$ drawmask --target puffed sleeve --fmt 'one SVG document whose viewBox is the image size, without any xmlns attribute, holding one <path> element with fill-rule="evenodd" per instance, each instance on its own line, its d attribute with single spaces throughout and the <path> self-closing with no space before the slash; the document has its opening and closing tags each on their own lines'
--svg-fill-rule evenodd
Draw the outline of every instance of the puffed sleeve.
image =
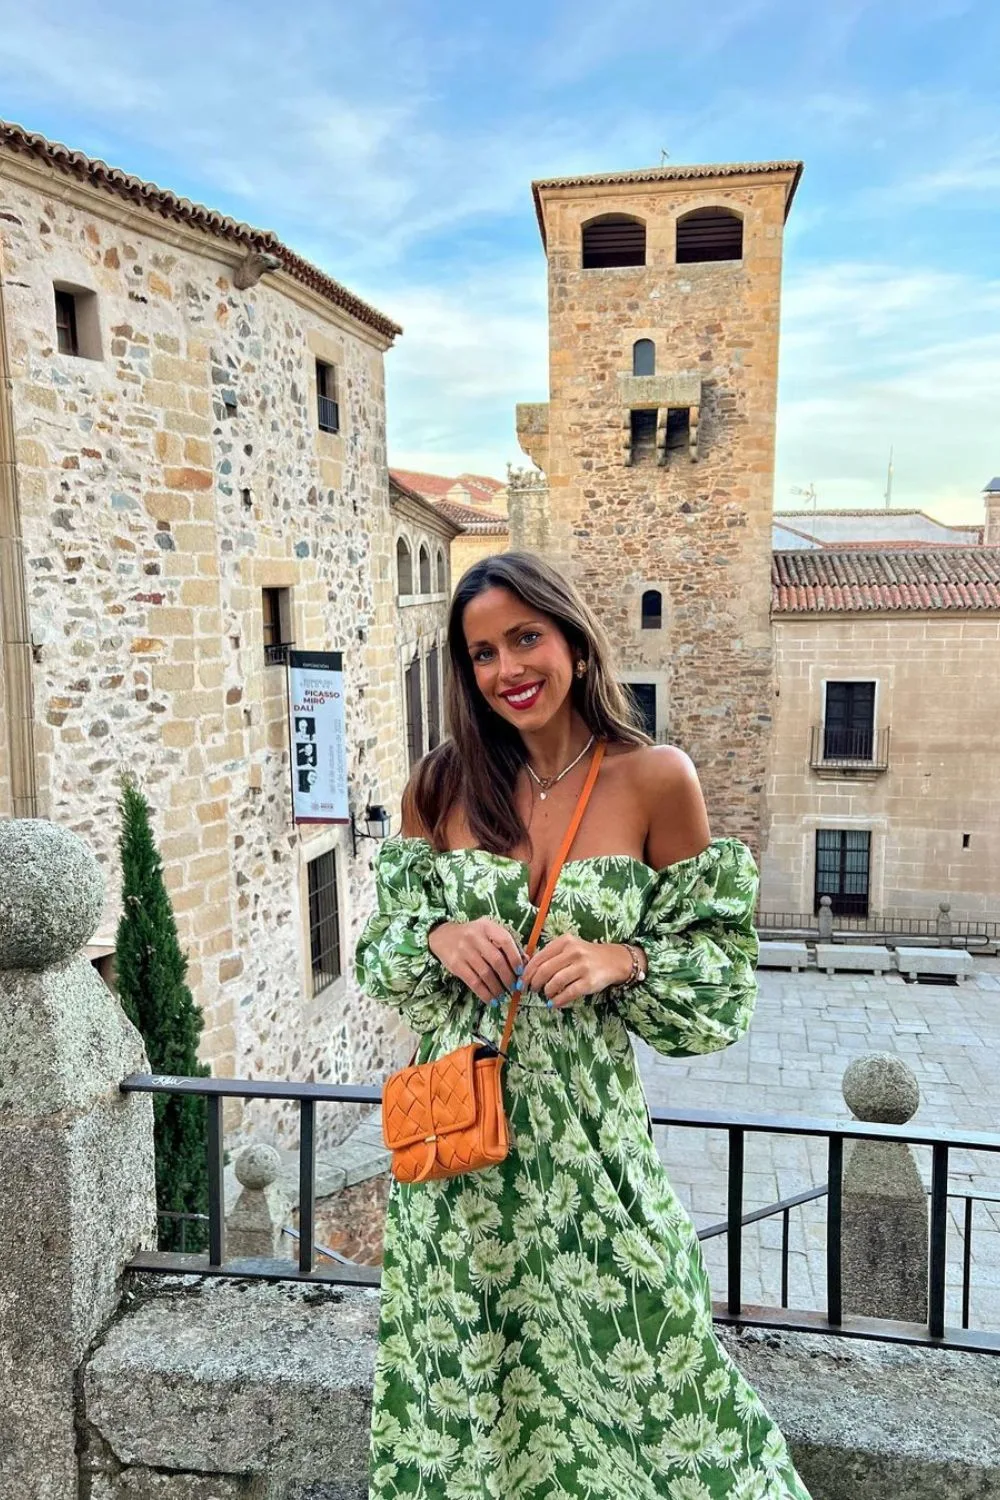
<svg viewBox="0 0 1000 1500">
<path fill-rule="evenodd" d="M 442 886 L 430 844 L 422 838 L 394 838 L 382 842 L 375 857 L 377 909 L 368 920 L 358 941 L 355 955 L 356 977 L 362 991 L 394 1008 L 415 1032 L 428 1033 L 444 1022 L 463 991 L 460 982 L 447 972 L 428 947 L 428 935 L 434 925 L 450 919 L 445 906 Z"/>
<path fill-rule="evenodd" d="M 698 855 L 662 869 L 647 888 L 643 914 L 634 938 L 647 954 L 648 970 L 644 983 L 613 991 L 616 1007 L 627 1027 L 664 1055 L 687 1056 L 719 1051 L 738 1041 L 746 1033 L 755 1007 L 758 941 L 753 922 L 758 884 L 757 868 L 748 847 L 734 839 L 716 839 Z"/>
</svg>

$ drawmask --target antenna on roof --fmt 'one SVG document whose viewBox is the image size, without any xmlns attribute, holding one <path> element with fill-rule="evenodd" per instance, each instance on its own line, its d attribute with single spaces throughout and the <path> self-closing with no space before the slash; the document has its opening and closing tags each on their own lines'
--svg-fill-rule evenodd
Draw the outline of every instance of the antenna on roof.
<svg viewBox="0 0 1000 1500">
<path fill-rule="evenodd" d="M 661 157 L 660 164 L 661 167 L 665 166 L 668 160 L 670 155 L 669 151 L 661 147 L 660 156 Z"/>
<path fill-rule="evenodd" d="M 808 488 L 793 487 L 790 493 L 804 497 L 810 501 L 813 513 L 816 513 L 818 496 L 814 483 L 812 481 Z"/>
<path fill-rule="evenodd" d="M 890 451 L 888 463 L 887 478 L 886 488 L 884 494 L 885 506 L 887 510 L 891 508 L 893 480 L 893 446 L 890 446 Z"/>
</svg>

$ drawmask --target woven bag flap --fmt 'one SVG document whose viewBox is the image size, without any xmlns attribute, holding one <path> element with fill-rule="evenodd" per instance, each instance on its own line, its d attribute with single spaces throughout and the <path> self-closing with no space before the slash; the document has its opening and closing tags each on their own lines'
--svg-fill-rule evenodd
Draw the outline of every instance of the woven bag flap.
<svg viewBox="0 0 1000 1500">
<path fill-rule="evenodd" d="M 432 1136 L 468 1129 L 475 1123 L 477 1112 L 474 1082 L 474 1055 L 479 1049 L 475 1043 L 433 1061 L 405 1068 L 390 1076 L 383 1089 L 382 1114 L 383 1138 L 388 1149 L 397 1150 Z"/>
</svg>

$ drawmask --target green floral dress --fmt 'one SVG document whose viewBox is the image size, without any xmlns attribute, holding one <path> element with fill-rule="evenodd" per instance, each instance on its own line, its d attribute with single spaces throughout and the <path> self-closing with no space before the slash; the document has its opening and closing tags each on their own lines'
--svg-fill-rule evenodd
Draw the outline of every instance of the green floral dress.
<svg viewBox="0 0 1000 1500">
<path fill-rule="evenodd" d="M 757 877 L 750 851 L 734 840 L 716 840 L 701 854 L 657 872 L 632 857 L 602 856 L 566 863 L 557 885 L 542 941 L 568 931 L 595 942 L 638 941 L 649 957 L 643 985 L 609 992 L 560 1010 L 529 994 L 519 1010 L 503 1081 L 513 1147 L 502 1165 L 463 1177 L 393 1188 L 387 1216 L 372 1439 L 371 1500 L 410 1496 L 445 1500 L 809 1500 L 780 1433 L 713 1334 L 709 1286 L 694 1229 L 671 1188 L 656 1151 L 628 1031 L 665 1054 L 683 1056 L 720 1050 L 744 1035 L 754 1009 L 756 938 L 752 924 Z M 526 940 L 534 915 L 524 863 L 477 849 L 437 853 L 423 839 L 399 838 L 385 842 L 376 858 L 378 905 L 357 946 L 357 975 L 365 991 L 393 1006 L 421 1036 L 421 1062 L 467 1043 L 478 1030 L 499 1036 L 503 1013 L 486 1008 L 430 954 L 426 939 L 434 923 L 492 917 Z"/>
</svg>

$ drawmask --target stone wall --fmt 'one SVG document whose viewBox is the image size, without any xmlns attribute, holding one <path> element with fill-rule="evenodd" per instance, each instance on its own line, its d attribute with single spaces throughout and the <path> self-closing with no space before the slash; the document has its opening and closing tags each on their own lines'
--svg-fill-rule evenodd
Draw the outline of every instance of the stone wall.
<svg viewBox="0 0 1000 1500">
<path fill-rule="evenodd" d="M 382 336 L 282 273 L 240 292 L 232 284 L 239 248 L 0 155 L 0 228 L 15 439 L 32 637 L 40 813 L 86 836 L 107 870 L 109 898 L 99 936 L 113 933 L 116 917 L 116 791 L 123 766 L 136 773 L 151 801 L 194 991 L 206 1014 L 204 1053 L 217 1072 L 364 1080 L 396 1060 L 401 1043 L 389 1014 L 360 997 L 347 976 L 314 997 L 310 993 L 306 864 L 317 853 L 337 850 L 343 966 L 347 971 L 356 931 L 372 900 L 367 845 L 354 861 L 345 829 L 291 825 L 284 668 L 263 662 L 262 588 L 287 589 L 287 635 L 297 646 L 345 652 L 351 805 L 398 801 L 404 762 L 394 615 L 393 534 L 387 490 Z M 99 358 L 75 357 L 55 349 L 54 282 L 93 293 Z M 315 359 L 337 366 L 340 434 L 317 431 Z"/>
<path fill-rule="evenodd" d="M 411 553 L 413 593 L 397 592 L 395 619 L 396 672 L 398 697 L 402 705 L 408 759 L 416 760 L 443 738 L 445 645 L 453 566 L 451 551 L 459 528 L 431 503 L 406 495 L 391 484 L 390 489 L 395 538 L 405 540 Z M 414 662 L 419 677 L 422 718 L 420 733 L 412 732 L 406 692 L 406 671 Z M 432 695 L 431 691 L 432 653 L 437 650 L 438 709 L 435 729 L 431 723 Z M 422 590 L 419 574 L 420 547 L 428 548 L 431 566 L 430 590 Z M 394 832 L 399 831 L 398 806 L 392 806 Z"/>
<path fill-rule="evenodd" d="M 762 872 L 761 908 L 770 911 L 810 912 L 813 907 L 816 829 L 869 829 L 871 834 L 871 911 L 884 914 L 936 916 L 939 902 L 950 901 L 952 918 L 999 918 L 996 870 L 1000 869 L 997 744 L 1000 739 L 1000 699 L 996 691 L 1000 619 L 983 615 L 915 617 L 896 613 L 879 617 L 775 618 L 777 704 L 768 796 L 771 826 Z M 810 729 L 822 723 L 826 681 L 847 679 L 876 682 L 875 730 L 889 729 L 888 771 L 860 779 L 826 779 L 810 769 Z"/>
<path fill-rule="evenodd" d="M 715 833 L 739 835 L 760 848 L 766 756 L 771 726 L 770 541 L 782 236 L 791 171 L 754 176 L 634 183 L 572 182 L 540 188 L 549 267 L 550 397 L 547 408 L 519 407 L 519 437 L 527 454 L 547 472 L 548 493 L 543 506 L 536 492 L 510 489 L 511 544 L 541 551 L 573 576 L 609 630 L 627 680 L 652 684 L 657 690 L 657 725 L 693 756 L 702 777 Z M 629 408 L 642 405 L 648 390 L 632 391 L 632 345 L 641 338 L 656 343 L 656 377 L 671 405 L 692 388 L 700 390 L 696 463 L 686 449 L 669 452 L 667 464 L 627 462 Z M 677 216 L 699 207 L 731 208 L 744 216 L 744 253 L 740 261 L 677 265 L 674 247 Z M 646 223 L 646 266 L 581 270 L 581 225 L 605 213 L 630 213 Z M 640 600 L 647 588 L 663 595 L 663 628 L 640 629 Z"/>
</svg>

